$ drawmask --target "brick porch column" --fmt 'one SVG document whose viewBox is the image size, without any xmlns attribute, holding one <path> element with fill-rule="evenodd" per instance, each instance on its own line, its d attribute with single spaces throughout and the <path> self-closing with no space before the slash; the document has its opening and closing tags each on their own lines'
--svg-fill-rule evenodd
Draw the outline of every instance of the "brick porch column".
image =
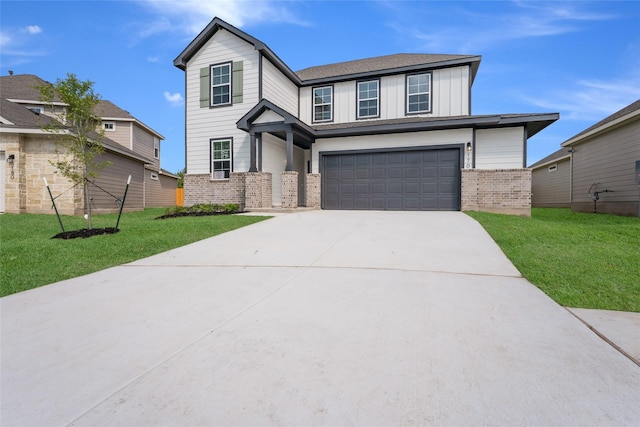
<svg viewBox="0 0 640 427">
<path fill-rule="evenodd" d="M 298 208 L 298 171 L 282 171 L 282 208 Z"/>
</svg>

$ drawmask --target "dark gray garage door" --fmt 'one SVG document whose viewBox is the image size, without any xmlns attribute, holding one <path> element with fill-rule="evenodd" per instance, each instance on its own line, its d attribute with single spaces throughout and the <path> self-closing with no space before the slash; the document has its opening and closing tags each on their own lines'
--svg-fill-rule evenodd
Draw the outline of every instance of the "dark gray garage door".
<svg viewBox="0 0 640 427">
<path fill-rule="evenodd" d="M 458 148 L 447 149 L 426 149 L 406 151 L 349 153 L 349 154 L 322 155 L 322 186 L 323 208 L 341 210 L 351 209 L 362 210 L 460 210 L 460 152 Z"/>
</svg>

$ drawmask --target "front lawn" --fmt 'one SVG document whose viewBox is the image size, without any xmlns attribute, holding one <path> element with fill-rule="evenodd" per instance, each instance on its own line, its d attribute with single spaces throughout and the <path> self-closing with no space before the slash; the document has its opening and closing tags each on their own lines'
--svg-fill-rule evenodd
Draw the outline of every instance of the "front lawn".
<svg viewBox="0 0 640 427">
<path fill-rule="evenodd" d="M 119 224 L 120 232 L 112 234 L 67 240 L 50 238 L 61 231 L 55 215 L 13 214 L 0 214 L 0 297 L 133 261 L 266 219 L 266 217 L 232 215 L 187 217 L 159 220 L 154 219 L 165 212 L 161 208 L 123 214 Z M 117 215 L 93 215 L 93 228 L 115 227 Z M 67 231 L 85 228 L 87 223 L 80 217 L 63 216 L 63 223 Z"/>
<path fill-rule="evenodd" d="M 523 275 L 562 306 L 640 312 L 640 219 L 602 214 L 578 213 L 565 209 L 533 208 L 531 218 L 476 212 L 466 212 L 483 226 Z"/>
</svg>

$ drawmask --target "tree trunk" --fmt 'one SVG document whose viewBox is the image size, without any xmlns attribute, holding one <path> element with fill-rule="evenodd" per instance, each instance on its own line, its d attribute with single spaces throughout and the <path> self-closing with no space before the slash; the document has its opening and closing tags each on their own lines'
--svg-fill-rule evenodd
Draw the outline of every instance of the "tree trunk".
<svg viewBox="0 0 640 427">
<path fill-rule="evenodd" d="M 84 206 L 85 204 L 84 211 L 86 216 L 87 222 L 87 229 L 92 230 L 91 206 L 90 200 L 88 180 L 85 180 L 84 185 Z"/>
</svg>

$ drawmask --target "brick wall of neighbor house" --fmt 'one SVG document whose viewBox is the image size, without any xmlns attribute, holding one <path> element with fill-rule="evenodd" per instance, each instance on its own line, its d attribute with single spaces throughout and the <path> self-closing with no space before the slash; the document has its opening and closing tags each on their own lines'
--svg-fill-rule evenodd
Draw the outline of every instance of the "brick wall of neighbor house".
<svg viewBox="0 0 640 427">
<path fill-rule="evenodd" d="M 253 172 L 249 173 L 246 173 L 245 197 L 245 208 L 266 208 L 271 207 L 272 200 L 271 199 L 271 194 L 272 178 L 270 173 L 260 172 Z"/>
<path fill-rule="evenodd" d="M 282 208 L 298 208 L 298 171 L 283 171 L 282 174 Z"/>
<path fill-rule="evenodd" d="M 531 216 L 531 169 L 525 169 L 462 169 L 462 211 L 480 211 L 527 216 Z"/>
<path fill-rule="evenodd" d="M 211 180 L 211 174 L 189 174 L 185 175 L 184 180 L 185 197 L 184 206 L 190 206 L 201 203 L 212 204 L 227 204 L 231 203 L 238 204 L 241 210 L 245 208 L 245 177 L 246 173 L 234 173 L 230 174 L 229 180 Z"/>
<path fill-rule="evenodd" d="M 310 173 L 305 175 L 306 198 L 305 202 L 305 206 L 309 208 L 321 208 L 321 174 L 314 174 Z"/>
</svg>

